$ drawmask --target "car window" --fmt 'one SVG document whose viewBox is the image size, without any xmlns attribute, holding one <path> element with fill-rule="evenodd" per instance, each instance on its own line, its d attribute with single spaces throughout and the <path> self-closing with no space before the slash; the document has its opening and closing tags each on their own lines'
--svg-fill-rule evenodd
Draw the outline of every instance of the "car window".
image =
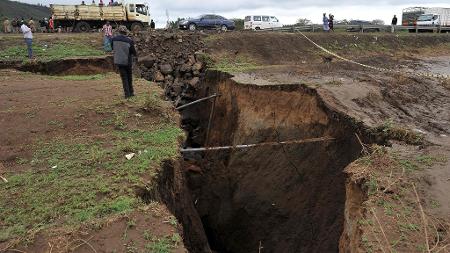
<svg viewBox="0 0 450 253">
<path fill-rule="evenodd" d="M 253 19 L 255 21 L 261 21 L 261 16 L 254 16 Z"/>
<path fill-rule="evenodd" d="M 217 16 L 216 15 L 217 19 L 222 20 L 224 20 L 227 19 L 221 16 Z"/>
<path fill-rule="evenodd" d="M 216 17 L 213 15 L 205 15 L 205 17 L 203 18 L 208 19 L 213 19 Z"/>
<path fill-rule="evenodd" d="M 135 12 L 135 5 L 134 4 L 130 4 L 129 7 L 130 12 Z"/>
<path fill-rule="evenodd" d="M 246 16 L 245 19 L 246 22 L 251 21 L 251 16 Z"/>
<path fill-rule="evenodd" d="M 276 17 L 272 16 L 270 17 L 273 22 L 279 22 L 279 21 Z"/>
<path fill-rule="evenodd" d="M 146 10 L 146 9 L 145 5 L 136 5 L 136 12 L 140 14 L 147 15 Z"/>
<path fill-rule="evenodd" d="M 265 22 L 269 22 L 270 19 L 269 16 L 262 16 L 262 21 Z"/>
</svg>

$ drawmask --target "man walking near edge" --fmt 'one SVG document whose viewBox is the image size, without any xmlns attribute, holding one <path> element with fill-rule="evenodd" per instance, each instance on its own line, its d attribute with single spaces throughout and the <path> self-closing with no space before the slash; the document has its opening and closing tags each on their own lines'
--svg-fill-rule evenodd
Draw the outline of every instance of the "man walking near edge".
<svg viewBox="0 0 450 253">
<path fill-rule="evenodd" d="M 32 41 L 33 37 L 31 29 L 22 21 L 22 25 L 21 25 L 20 29 L 23 34 L 24 38 L 25 41 L 27 46 L 29 60 L 33 58 L 32 45 Z"/>
<path fill-rule="evenodd" d="M 329 32 L 329 20 L 326 15 L 326 13 L 324 13 L 323 16 L 323 28 L 324 32 Z"/>
<path fill-rule="evenodd" d="M 129 98 L 134 96 L 134 90 L 132 84 L 132 56 L 137 56 L 133 41 L 128 37 L 126 36 L 128 32 L 127 28 L 124 26 L 119 26 L 118 30 L 119 34 L 112 39 L 112 42 L 114 54 L 114 64 L 118 67 L 120 75 L 122 80 L 125 98 Z"/>
<path fill-rule="evenodd" d="M 395 31 L 395 27 L 397 24 L 398 20 L 395 14 L 394 16 L 391 23 L 391 33 L 394 33 Z"/>
</svg>

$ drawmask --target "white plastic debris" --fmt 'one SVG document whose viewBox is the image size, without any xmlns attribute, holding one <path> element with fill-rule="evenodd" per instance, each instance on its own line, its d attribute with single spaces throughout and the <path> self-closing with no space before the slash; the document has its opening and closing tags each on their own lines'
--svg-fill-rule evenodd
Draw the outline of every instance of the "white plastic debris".
<svg viewBox="0 0 450 253">
<path fill-rule="evenodd" d="M 125 156 L 127 160 L 132 160 L 130 159 L 134 158 L 135 154 L 136 155 L 135 153 L 131 153 L 126 155 Z"/>
<path fill-rule="evenodd" d="M 56 165 L 51 167 L 53 169 L 55 169 L 59 166 Z"/>
<path fill-rule="evenodd" d="M 142 114 L 138 113 L 136 113 L 135 116 L 140 118 L 140 117 L 144 116 Z"/>
</svg>

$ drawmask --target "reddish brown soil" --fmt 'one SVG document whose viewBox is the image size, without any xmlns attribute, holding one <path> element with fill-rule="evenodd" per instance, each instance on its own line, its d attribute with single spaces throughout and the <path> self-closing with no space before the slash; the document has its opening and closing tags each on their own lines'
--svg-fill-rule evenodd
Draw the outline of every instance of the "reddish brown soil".
<svg viewBox="0 0 450 253">
<path fill-rule="evenodd" d="M 179 229 L 169 224 L 170 214 L 166 207 L 156 203 L 146 210 L 133 212 L 125 217 L 121 217 L 113 218 L 101 226 L 98 230 L 86 229 L 81 229 L 75 232 L 68 232 L 61 229 L 60 234 L 52 236 L 46 235 L 42 233 L 38 234 L 34 242 L 23 249 L 27 252 L 39 253 L 54 252 L 75 252 L 79 253 L 88 252 L 100 252 L 104 253 L 121 252 L 133 252 L 140 249 L 145 249 L 148 244 L 155 238 L 162 238 L 172 235 L 177 234 Z M 180 236 L 179 246 L 171 251 L 174 253 L 182 253 L 187 252 L 182 246 L 182 240 Z M 147 250 L 151 253 L 151 248 Z"/>
<path fill-rule="evenodd" d="M 46 141 L 56 138 L 73 137 L 82 137 L 102 140 L 105 134 L 103 129 L 99 126 L 100 121 L 107 119 L 111 116 L 105 108 L 120 108 L 136 113 L 144 113 L 139 109 L 127 104 L 123 98 L 123 93 L 119 75 L 110 72 L 105 78 L 100 80 L 78 81 L 63 80 L 58 77 L 44 76 L 10 70 L 0 70 L 0 125 L 2 130 L 0 134 L 0 175 L 16 173 L 31 169 L 31 165 L 20 163 L 18 159 L 31 159 L 34 152 L 36 142 L 41 140 Z M 95 229 L 87 225 L 79 230 L 53 229 L 50 234 L 45 230 L 37 234 L 34 241 L 26 246 L 20 244 L 5 252 L 126 252 L 131 249 L 144 249 L 146 244 L 152 243 L 151 238 L 161 238 L 165 236 L 170 236 L 179 231 L 179 227 L 174 227 L 169 220 L 171 215 L 165 206 L 153 202 L 143 210 L 136 211 L 126 216 L 113 217 L 108 221 L 100 222 Z M 138 79 L 135 83 L 135 93 L 142 96 L 147 92 L 160 92 L 159 88 L 153 87 L 149 89 L 148 83 Z M 150 124 L 163 120 L 160 115 L 146 114 L 142 124 Z M 181 237 L 181 241 L 174 252 L 185 252 Z M 4 249 L 11 242 L 1 242 L 0 249 Z M 146 230 L 150 237 L 144 236 Z"/>
</svg>

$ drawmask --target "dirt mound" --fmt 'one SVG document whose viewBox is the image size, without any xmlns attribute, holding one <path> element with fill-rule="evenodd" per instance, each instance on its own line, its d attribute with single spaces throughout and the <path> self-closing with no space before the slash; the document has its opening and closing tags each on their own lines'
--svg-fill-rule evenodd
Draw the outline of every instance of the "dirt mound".
<svg viewBox="0 0 450 253">
<path fill-rule="evenodd" d="M 207 36 L 199 33 L 179 33 L 154 32 L 150 33 L 142 33 L 135 38 L 136 45 L 140 55 L 138 64 L 140 73 L 143 78 L 159 83 L 165 90 L 166 97 L 176 102 L 176 105 L 180 105 L 193 98 L 195 89 L 203 75 L 205 68 L 205 63 L 201 58 L 201 51 L 205 46 L 202 39 Z"/>
<path fill-rule="evenodd" d="M 299 34 L 270 32 L 257 33 L 251 32 L 238 32 L 215 35 L 209 39 L 208 45 L 209 51 L 212 55 L 217 55 L 217 60 L 221 57 L 226 57 L 233 58 L 239 56 L 244 56 L 256 61 L 257 64 L 264 65 L 297 64 L 304 62 L 311 63 L 313 57 L 317 63 L 323 60 L 317 55 L 322 53 L 303 37 Z M 326 34 L 320 33 L 306 33 L 311 39 L 326 48 L 346 56 L 358 58 L 367 58 L 376 55 L 379 57 L 385 56 L 402 55 L 406 53 L 417 53 L 418 50 L 425 51 L 429 51 L 427 48 L 446 46 L 448 52 L 448 43 L 450 43 L 450 36 L 418 35 L 406 35 L 402 36 L 381 34 L 354 34 L 330 33 Z"/>
</svg>

